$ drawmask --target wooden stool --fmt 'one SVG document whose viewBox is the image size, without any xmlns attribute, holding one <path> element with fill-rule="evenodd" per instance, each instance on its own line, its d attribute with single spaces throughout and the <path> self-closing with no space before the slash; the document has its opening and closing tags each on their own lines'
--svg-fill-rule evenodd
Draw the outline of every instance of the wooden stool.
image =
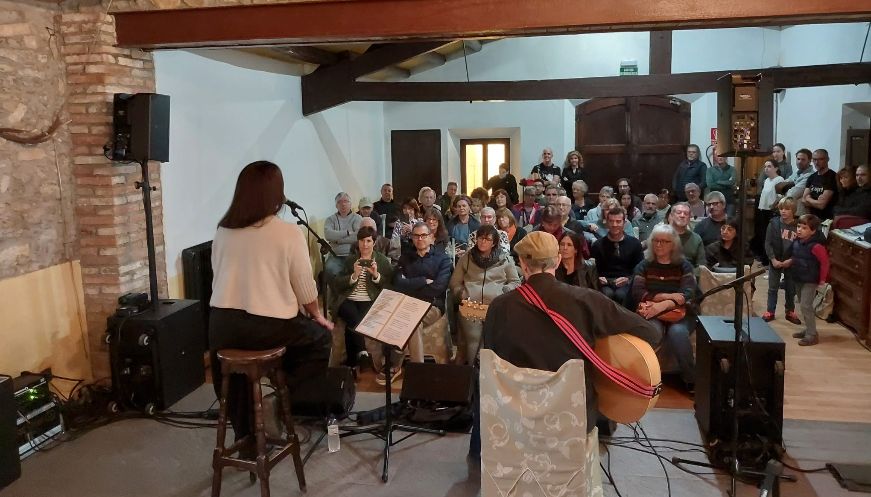
<svg viewBox="0 0 871 497">
<path fill-rule="evenodd" d="M 285 353 L 284 346 L 270 350 L 256 351 L 229 349 L 219 350 L 217 356 L 221 363 L 222 378 L 217 438 L 217 444 L 213 454 L 213 470 L 212 497 L 220 497 L 222 478 L 222 471 L 225 466 L 239 467 L 249 471 L 252 484 L 256 477 L 260 479 L 261 497 L 270 497 L 269 476 L 272 467 L 289 454 L 293 456 L 295 469 L 300 489 L 305 493 L 306 485 L 300 453 L 299 441 L 291 418 L 290 403 L 285 374 L 282 368 L 282 358 Z M 227 423 L 227 401 L 230 377 L 234 373 L 245 374 L 249 380 L 254 413 L 254 433 L 234 442 L 230 447 L 225 447 L 225 442 Z M 286 440 L 268 438 L 265 433 L 260 380 L 264 376 L 268 377 L 276 388 L 280 399 L 281 414 L 287 431 Z M 257 459 L 252 461 L 230 456 L 253 442 L 256 447 Z M 267 441 L 281 448 L 270 454 L 267 450 Z"/>
</svg>

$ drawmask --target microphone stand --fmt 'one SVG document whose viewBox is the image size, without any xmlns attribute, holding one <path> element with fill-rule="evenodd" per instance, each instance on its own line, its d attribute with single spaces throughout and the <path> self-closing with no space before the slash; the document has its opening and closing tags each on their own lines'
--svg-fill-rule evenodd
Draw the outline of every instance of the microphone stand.
<svg viewBox="0 0 871 497">
<path fill-rule="evenodd" d="M 311 227 L 306 220 L 298 214 L 296 206 L 289 205 L 292 215 L 297 218 L 297 224 L 306 228 L 309 234 L 314 236 L 320 247 L 320 255 L 323 268 L 325 266 L 325 259 L 327 254 L 336 255 L 329 242 L 322 237 L 314 230 Z M 327 282 L 325 282 L 323 277 L 317 278 L 318 293 L 321 298 L 324 315 L 327 313 L 327 301 L 326 294 Z M 299 209 L 306 212 L 301 206 Z"/>
</svg>

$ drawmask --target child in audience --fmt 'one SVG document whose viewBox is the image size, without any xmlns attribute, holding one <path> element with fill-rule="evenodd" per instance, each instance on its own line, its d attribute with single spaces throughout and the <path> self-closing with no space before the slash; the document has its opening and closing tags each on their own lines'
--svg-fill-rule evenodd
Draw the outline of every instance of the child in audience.
<svg viewBox="0 0 871 497">
<path fill-rule="evenodd" d="M 772 218 L 767 228 L 765 242 L 765 251 L 770 261 L 768 276 L 768 290 L 767 309 L 762 318 L 766 321 L 774 320 L 779 290 L 782 277 L 785 293 L 785 320 L 800 326 L 801 322 L 795 312 L 795 300 L 796 288 L 792 275 L 785 264 L 790 257 L 792 244 L 796 237 L 796 204 L 793 198 L 787 196 L 780 200 L 777 205 L 780 215 Z"/>
<path fill-rule="evenodd" d="M 796 234 L 797 238 L 793 241 L 791 246 L 792 254 L 785 264 L 791 271 L 799 290 L 800 305 L 806 329 L 793 334 L 793 338 L 800 338 L 798 345 L 803 346 L 809 346 L 816 345 L 819 341 L 816 328 L 814 308 L 814 299 L 817 292 L 823 289 L 829 270 L 829 260 L 827 252 L 824 246 L 824 239 L 819 232 L 820 220 L 817 216 L 810 214 L 804 214 L 798 220 Z"/>
</svg>

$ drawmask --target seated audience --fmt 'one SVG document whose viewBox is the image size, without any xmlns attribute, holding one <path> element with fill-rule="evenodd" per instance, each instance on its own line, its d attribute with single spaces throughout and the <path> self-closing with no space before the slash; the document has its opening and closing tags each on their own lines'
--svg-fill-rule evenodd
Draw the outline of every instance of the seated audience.
<svg viewBox="0 0 871 497">
<path fill-rule="evenodd" d="M 584 220 L 591 224 L 596 223 L 601 219 L 603 219 L 607 201 L 613 197 L 614 189 L 608 186 L 601 187 L 598 198 L 599 204 L 594 208 L 589 210 Z"/>
<path fill-rule="evenodd" d="M 684 189 L 687 200 L 687 204 L 690 206 L 692 219 L 697 220 L 706 216 L 705 202 L 701 198 L 701 188 L 695 183 L 687 183 Z"/>
<path fill-rule="evenodd" d="M 714 191 L 710 193 L 706 196 L 706 202 L 708 209 L 708 216 L 702 219 L 696 225 L 693 231 L 700 236 L 704 245 L 707 245 L 719 239 L 720 235 L 720 229 L 726 219 L 726 204 L 725 199 L 722 193 Z"/>
<path fill-rule="evenodd" d="M 588 202 L 586 198 L 589 189 L 587 183 L 581 180 L 573 182 L 571 189 L 573 201 L 572 208 L 572 217 L 576 220 L 584 220 L 589 210 L 595 207 L 595 204 Z"/>
<path fill-rule="evenodd" d="M 720 230 L 721 235 L 719 240 L 707 245 L 705 249 L 707 266 L 712 269 L 733 269 L 737 268 L 738 255 L 737 250 L 738 244 L 736 238 L 738 226 L 738 220 L 734 217 L 726 219 Z M 752 258 L 751 253 L 745 244 L 744 259 L 746 264 L 752 262 Z"/>
<path fill-rule="evenodd" d="M 541 210 L 541 222 L 537 227 L 533 229 L 533 232 L 542 231 L 549 233 L 557 239 L 561 237 L 563 232 L 572 231 L 564 227 L 563 222 L 563 218 L 557 206 L 553 205 L 548 205 Z"/>
<path fill-rule="evenodd" d="M 412 362 L 423 362 L 424 356 L 422 336 L 420 331 L 422 327 L 434 324 L 445 313 L 445 298 L 452 269 L 452 263 L 447 255 L 438 253 L 432 247 L 432 235 L 426 223 L 418 222 L 413 226 L 412 237 L 415 250 L 402 255 L 394 274 L 393 285 L 397 291 L 428 302 L 433 305 L 411 337 L 408 346 Z M 376 377 L 376 383 L 386 384 L 386 376 L 383 372 Z M 400 375 L 398 367 L 396 373 Z"/>
<path fill-rule="evenodd" d="M 634 195 L 630 192 L 620 193 L 620 206 L 626 210 L 627 214 L 627 219 L 630 224 L 636 218 L 640 216 L 641 212 L 639 208 L 635 206 L 635 199 Z"/>
<path fill-rule="evenodd" d="M 638 314 L 647 319 L 665 335 L 665 352 L 673 354 L 676 358 L 681 372 L 681 376 L 688 390 L 693 392 L 695 381 L 695 362 L 689 336 L 693 319 L 689 311 L 684 319 L 673 323 L 667 323 L 653 317 L 665 311 L 683 306 L 692 299 L 696 288 L 696 280 L 693 273 L 693 266 L 681 255 L 681 242 L 675 230 L 669 225 L 657 225 L 651 234 L 649 245 L 644 254 L 644 260 L 635 267 L 632 288 L 633 300 L 639 303 Z M 678 203 L 687 212 L 681 215 L 689 218 L 689 207 L 684 203 Z"/>
<path fill-rule="evenodd" d="M 568 284 L 594 290 L 599 290 L 598 279 L 594 264 L 588 264 L 585 260 L 584 254 L 589 252 L 585 239 L 577 234 L 564 232 L 559 241 L 560 264 L 556 269 L 555 275 L 557 280 Z"/>
<path fill-rule="evenodd" d="M 424 211 L 422 219 L 430 229 L 433 237 L 433 248 L 436 253 L 446 253 L 450 239 L 444 219 L 438 209 L 434 208 L 429 208 Z"/>
<path fill-rule="evenodd" d="M 532 186 L 526 186 L 523 191 L 523 203 L 515 205 L 512 209 L 517 225 L 528 232 L 534 227 L 533 218 L 538 217 L 538 212 L 541 207 L 535 200 L 536 196 L 536 188 Z"/>
<path fill-rule="evenodd" d="M 795 312 L 795 298 L 796 292 L 794 280 L 785 263 L 791 256 L 791 245 L 796 236 L 796 201 L 791 197 L 787 196 L 778 201 L 779 215 L 772 218 L 767 229 L 765 245 L 765 250 L 770 262 L 768 272 L 768 287 L 767 308 L 762 317 L 766 322 L 775 319 L 775 314 L 778 296 L 782 277 L 785 293 L 785 300 L 784 304 L 786 321 L 796 324 L 802 324 Z"/>
<path fill-rule="evenodd" d="M 632 205 L 640 210 L 641 204 L 641 200 L 632 194 L 631 182 L 630 182 L 629 178 L 624 177 L 618 179 L 617 182 L 616 196 L 618 200 L 621 200 L 623 194 L 630 194 L 632 201 Z M 629 211 L 627 208 L 627 216 L 629 215 Z"/>
<path fill-rule="evenodd" d="M 594 232 L 593 242 L 601 237 L 598 235 L 607 233 L 608 229 L 607 220 L 601 217 L 595 224 L 599 229 Z M 623 209 L 622 208 L 619 202 L 616 198 L 611 198 L 606 201 L 603 212 L 608 212 L 612 209 L 617 208 Z M 629 236 L 635 237 L 634 229 L 631 223 L 627 220 L 624 224 L 624 233 Z M 587 240 L 591 240 L 589 236 Z"/>
<path fill-rule="evenodd" d="M 495 210 L 488 206 L 481 209 L 480 220 L 481 226 L 488 225 L 495 226 L 496 221 Z M 503 253 L 508 254 L 510 251 L 510 242 L 506 232 L 497 228 L 498 240 L 498 244 Z M 472 248 L 476 242 L 477 231 L 469 234 L 467 246 Z"/>
<path fill-rule="evenodd" d="M 440 210 L 444 219 L 452 218 L 451 207 L 453 200 L 457 193 L 458 186 L 456 182 L 450 181 L 447 185 L 445 193 L 438 198 L 437 206 Z"/>
<path fill-rule="evenodd" d="M 690 218 L 690 210 L 688 205 L 683 202 L 678 202 L 672 208 L 668 220 L 681 242 L 681 246 L 684 256 L 694 269 L 694 274 L 698 275 L 698 267 L 706 264 L 705 246 L 700 235 L 688 229 Z"/>
<path fill-rule="evenodd" d="M 510 199 L 509 194 L 503 189 L 498 189 L 494 191 L 490 201 L 489 206 L 496 210 L 503 208 L 511 208 L 514 204 Z"/>
<path fill-rule="evenodd" d="M 507 209 L 502 208 L 496 211 L 495 215 L 496 219 L 496 227 L 500 230 L 506 232 L 509 240 L 509 252 L 517 264 L 517 255 L 514 249 L 515 245 L 527 234 L 526 230 L 518 227 L 514 215 Z"/>
<path fill-rule="evenodd" d="M 490 199 L 488 192 L 483 187 L 478 187 L 473 189 L 469 197 L 471 201 L 470 205 L 471 211 L 471 215 L 476 219 L 480 220 L 480 210 L 489 203 Z"/>
<path fill-rule="evenodd" d="M 589 231 L 589 225 L 583 221 L 573 220 L 571 217 L 571 201 L 567 196 L 563 195 L 556 199 L 555 204 L 558 208 L 563 220 L 563 225 L 567 228 L 579 234 L 584 231 Z"/>
<path fill-rule="evenodd" d="M 388 236 L 393 233 L 394 224 L 398 218 L 400 210 L 400 206 L 395 203 L 393 196 L 393 188 L 391 184 L 385 183 L 381 188 L 381 198 L 373 204 L 373 212 L 379 217 L 384 214 L 386 221 L 386 226 L 384 230 L 384 236 Z"/>
<path fill-rule="evenodd" d="M 399 248 L 402 254 L 413 251 L 414 247 L 411 237 L 411 232 L 414 225 L 421 221 L 419 203 L 413 198 L 409 197 L 402 202 L 401 207 L 400 214 L 394 225 L 394 230 L 391 239 L 392 248 Z"/>
<path fill-rule="evenodd" d="M 447 227 L 449 235 L 456 245 L 457 249 L 457 256 L 461 255 L 469 247 L 467 246 L 469 235 L 480 227 L 480 221 L 471 216 L 471 206 L 472 202 L 467 196 L 460 194 L 455 197 L 452 209 L 456 215 L 448 222 Z"/>
<path fill-rule="evenodd" d="M 379 235 L 383 233 L 381 227 L 381 223 L 380 216 L 374 212 L 373 205 L 372 201 L 367 197 L 361 197 L 361 198 L 358 204 L 358 214 L 363 218 L 370 218 L 374 220 L 376 224 L 376 231 Z"/>
<path fill-rule="evenodd" d="M 401 252 L 398 246 L 395 247 L 391 245 L 391 239 L 376 233 L 374 246 L 374 250 L 388 257 L 392 263 L 397 262 Z M 367 227 L 374 229 L 376 229 L 374 218 L 364 217 L 361 222 L 360 228 Z M 357 243 L 351 247 L 351 255 L 355 257 L 360 257 L 359 249 Z"/>
<path fill-rule="evenodd" d="M 658 195 L 657 208 L 658 212 L 667 220 L 669 216 L 668 216 L 671 206 L 671 194 L 669 189 L 662 189 Z"/>
<path fill-rule="evenodd" d="M 639 241 L 635 238 L 626 234 L 624 228 L 626 224 L 625 211 L 619 207 L 613 207 L 606 213 L 607 235 L 594 243 L 591 250 L 591 256 L 596 262 L 600 291 L 617 303 L 624 304 L 630 288 L 631 278 L 635 267 L 643 258 L 643 250 Z"/>
<path fill-rule="evenodd" d="M 643 247 L 646 248 L 649 236 L 654 226 L 662 222 L 664 218 L 662 214 L 657 209 L 657 196 L 651 193 L 644 196 L 641 214 L 632 221 L 633 228 L 637 230 L 637 237 L 641 242 Z"/>
<path fill-rule="evenodd" d="M 834 209 L 835 221 L 833 224 L 833 229 L 842 228 L 847 228 L 871 221 L 871 181 L 869 181 L 869 165 L 859 165 L 855 171 L 855 175 L 856 187 L 842 195 Z"/>
<path fill-rule="evenodd" d="M 362 320 L 379 294 L 382 288 L 389 287 L 392 281 L 393 269 L 390 261 L 382 254 L 374 250 L 375 240 L 378 235 L 371 227 L 361 227 L 357 233 L 358 254 L 346 257 L 343 271 L 332 280 L 332 285 L 337 295 L 338 309 L 336 315 L 346 322 L 345 335 L 346 357 L 345 365 L 352 368 L 357 368 L 359 358 L 365 354 L 364 337 L 353 331 Z"/>
<path fill-rule="evenodd" d="M 497 229 L 493 226 L 484 224 L 475 232 L 475 243 L 457 262 L 450 280 L 449 287 L 458 301 L 468 299 L 487 305 L 497 296 L 517 288 L 521 282 L 513 260 L 499 245 Z M 459 352 L 461 356 L 460 363 L 473 363 L 477 355 L 481 336 L 482 322 L 461 317 L 458 321 L 459 325 L 460 340 L 464 346 Z"/>
<path fill-rule="evenodd" d="M 435 206 L 438 207 L 435 203 L 436 197 L 436 193 L 431 187 L 425 186 L 419 190 L 419 192 L 417 200 L 419 205 L 419 210 L 422 211 L 427 208 Z"/>
</svg>

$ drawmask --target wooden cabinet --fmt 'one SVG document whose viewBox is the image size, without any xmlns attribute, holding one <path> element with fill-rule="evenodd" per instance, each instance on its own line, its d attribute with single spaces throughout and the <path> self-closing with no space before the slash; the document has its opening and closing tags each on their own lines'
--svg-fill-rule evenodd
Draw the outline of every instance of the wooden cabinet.
<svg viewBox="0 0 871 497">
<path fill-rule="evenodd" d="M 856 240 L 856 235 L 849 234 L 836 230 L 830 235 L 828 245 L 831 266 L 830 279 L 835 295 L 835 315 L 846 326 L 856 331 L 866 343 L 871 343 L 869 332 L 871 325 L 871 245 Z"/>
</svg>

